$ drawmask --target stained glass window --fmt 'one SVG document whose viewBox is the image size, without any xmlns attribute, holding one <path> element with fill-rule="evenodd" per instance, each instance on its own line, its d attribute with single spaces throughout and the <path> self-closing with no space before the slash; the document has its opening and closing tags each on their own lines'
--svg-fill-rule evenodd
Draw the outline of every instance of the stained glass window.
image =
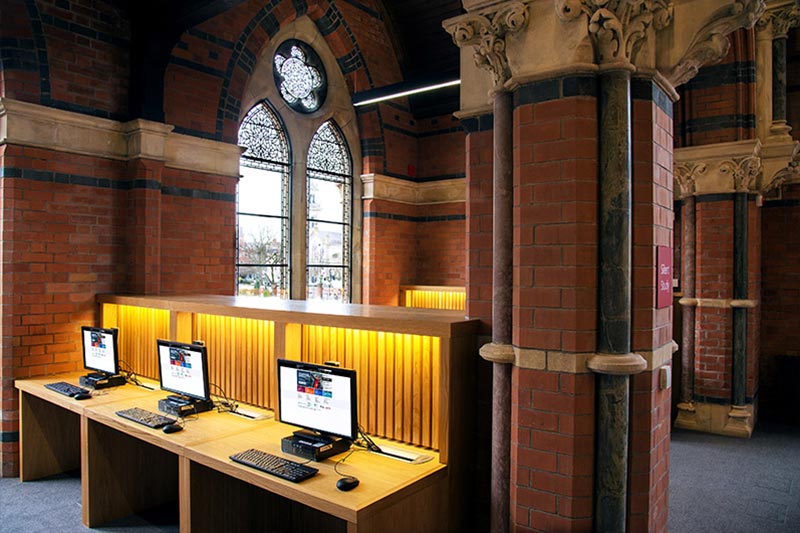
<svg viewBox="0 0 800 533">
<path fill-rule="evenodd" d="M 352 190 L 351 162 L 348 148 L 341 133 L 333 122 L 328 121 L 318 129 L 311 141 L 307 158 L 307 221 L 306 228 L 307 250 L 307 298 L 350 302 L 351 259 L 350 254 Z"/>
<path fill-rule="evenodd" d="M 273 74 L 275 82 L 283 99 L 293 110 L 303 113 L 311 113 L 320 108 L 324 101 L 327 93 L 327 82 L 325 70 L 321 60 L 315 51 L 309 46 L 301 41 L 290 39 L 281 44 L 276 51 L 273 61 Z"/>
<path fill-rule="evenodd" d="M 237 294 L 284 298 L 289 298 L 289 249 L 290 245 L 289 192 L 290 169 L 288 141 L 278 118 L 267 102 L 261 102 L 250 110 L 241 124 L 239 132 L 239 144 L 245 148 L 240 160 L 241 175 L 237 195 Z"/>
</svg>

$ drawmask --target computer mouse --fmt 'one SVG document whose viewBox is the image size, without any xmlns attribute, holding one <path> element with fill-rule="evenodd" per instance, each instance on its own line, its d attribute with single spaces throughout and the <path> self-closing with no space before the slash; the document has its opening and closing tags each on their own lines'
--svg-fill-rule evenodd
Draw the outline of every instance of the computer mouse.
<svg viewBox="0 0 800 533">
<path fill-rule="evenodd" d="M 359 480 L 352 476 L 347 476 L 339 479 L 336 484 L 337 488 L 342 491 L 348 491 L 353 489 L 359 485 Z"/>
<path fill-rule="evenodd" d="M 84 400 L 89 399 L 93 396 L 89 393 L 78 393 L 72 396 L 72 397 L 77 400 Z"/>
<path fill-rule="evenodd" d="M 168 424 L 164 426 L 163 425 L 162 431 L 165 433 L 173 433 L 178 432 L 183 430 L 183 427 L 177 424 Z"/>
</svg>

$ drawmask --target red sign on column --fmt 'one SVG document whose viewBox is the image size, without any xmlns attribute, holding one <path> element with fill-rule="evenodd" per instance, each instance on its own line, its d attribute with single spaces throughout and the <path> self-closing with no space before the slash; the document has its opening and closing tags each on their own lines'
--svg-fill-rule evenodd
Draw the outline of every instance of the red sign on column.
<svg viewBox="0 0 800 533">
<path fill-rule="evenodd" d="M 656 296 L 656 308 L 664 308 L 672 305 L 673 292 L 672 287 L 672 248 L 665 246 L 657 246 L 657 261 L 656 284 L 657 295 Z"/>
</svg>

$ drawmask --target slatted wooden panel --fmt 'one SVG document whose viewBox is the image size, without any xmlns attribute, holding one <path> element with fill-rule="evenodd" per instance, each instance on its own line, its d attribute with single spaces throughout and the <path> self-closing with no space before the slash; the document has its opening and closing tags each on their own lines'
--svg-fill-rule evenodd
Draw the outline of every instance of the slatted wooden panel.
<svg viewBox="0 0 800 533">
<path fill-rule="evenodd" d="M 337 361 L 344 367 L 356 369 L 357 373 L 360 423 L 367 433 L 439 450 L 438 420 L 440 415 L 438 387 L 440 367 L 440 339 L 435 337 L 318 326 L 303 326 L 301 360 L 320 364 L 330 360 Z"/>
<path fill-rule="evenodd" d="M 405 296 L 404 301 L 406 307 L 453 310 L 464 310 L 466 297 L 463 289 L 454 288 L 454 290 L 436 290 L 414 289 L 404 289 Z"/>
<path fill-rule="evenodd" d="M 131 370 L 138 375 L 159 380 L 156 339 L 169 339 L 169 330 L 170 324 L 169 311 L 164 310 L 122 305 L 116 305 L 116 313 L 103 313 L 112 317 L 116 314 L 116 323 L 111 324 L 104 322 L 104 327 L 119 327 L 118 340 L 119 357 L 121 361 L 120 366 L 123 371 Z"/>
<path fill-rule="evenodd" d="M 210 386 L 212 394 L 219 395 L 223 392 L 231 399 L 271 409 L 277 407 L 272 405 L 272 385 L 275 381 L 276 365 L 274 361 L 274 322 L 270 321 L 202 314 L 197 313 L 194 318 L 192 330 L 192 340 L 204 340 L 207 349 L 209 361 L 209 382 L 217 386 Z"/>
</svg>

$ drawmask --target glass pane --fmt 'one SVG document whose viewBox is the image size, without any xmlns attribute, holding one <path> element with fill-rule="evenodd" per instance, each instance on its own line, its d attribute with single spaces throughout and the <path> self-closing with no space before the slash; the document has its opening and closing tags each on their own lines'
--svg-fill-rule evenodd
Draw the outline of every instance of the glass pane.
<svg viewBox="0 0 800 533">
<path fill-rule="evenodd" d="M 237 294 L 243 296 L 256 296 L 286 299 L 289 297 L 288 291 L 289 284 L 288 273 L 288 268 L 283 266 L 277 266 L 273 267 L 265 266 L 259 267 L 239 267 L 238 272 L 238 287 Z"/>
<path fill-rule="evenodd" d="M 307 286 L 307 299 L 312 300 L 323 300 L 336 301 L 345 303 L 349 301 L 348 287 L 349 288 L 348 270 L 341 267 L 308 267 Z"/>
<path fill-rule="evenodd" d="M 309 178 L 308 183 L 308 219 L 323 220 L 333 222 L 347 222 L 344 218 L 344 193 L 346 188 L 344 184 Z"/>
<path fill-rule="evenodd" d="M 325 122 L 318 130 L 312 139 L 309 150 L 307 161 L 307 168 L 332 173 L 343 175 L 349 175 L 350 171 L 350 163 L 349 154 L 346 145 L 338 132 L 330 122 Z"/>
<path fill-rule="evenodd" d="M 288 264 L 288 255 L 283 236 L 286 231 L 286 219 L 239 215 L 239 264 L 262 265 Z"/>
<path fill-rule="evenodd" d="M 264 101 L 251 109 L 240 126 L 238 139 L 239 145 L 246 147 L 242 158 L 251 158 L 263 161 L 270 161 L 280 163 L 288 163 L 288 143 L 275 115 Z"/>
<path fill-rule="evenodd" d="M 307 264 L 312 265 L 345 265 L 349 262 L 345 254 L 344 233 L 347 227 L 342 225 L 308 221 L 308 241 Z"/>
<path fill-rule="evenodd" d="M 242 213 L 282 216 L 286 215 L 284 207 L 284 177 L 282 173 L 274 171 L 241 166 L 240 170 L 242 174 L 238 187 L 238 211 Z"/>
</svg>

